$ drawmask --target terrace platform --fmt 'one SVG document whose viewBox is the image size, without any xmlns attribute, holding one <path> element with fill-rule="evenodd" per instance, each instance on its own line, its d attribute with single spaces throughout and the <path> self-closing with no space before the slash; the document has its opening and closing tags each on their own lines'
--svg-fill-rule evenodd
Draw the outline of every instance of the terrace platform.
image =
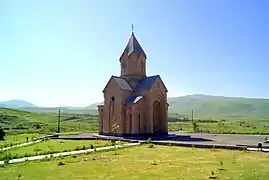
<svg viewBox="0 0 269 180">
<path fill-rule="evenodd" d="M 165 145 L 171 145 L 189 147 L 220 148 L 231 149 L 235 149 L 242 150 L 248 148 L 257 148 L 258 143 L 260 142 L 263 144 L 263 148 L 269 148 L 269 144 L 263 142 L 265 141 L 266 135 L 249 135 L 227 134 L 222 134 L 200 133 L 195 133 L 175 132 L 171 132 L 166 136 L 155 136 L 151 137 L 152 143 L 156 144 Z M 83 134 L 64 135 L 60 135 L 54 138 L 60 139 L 81 140 L 94 139 L 113 140 L 117 140 L 131 142 L 145 142 L 149 138 L 144 136 L 139 137 L 137 136 L 133 137 L 127 136 L 129 137 L 124 137 L 110 136 L 102 135 L 91 133 L 81 133 Z"/>
</svg>

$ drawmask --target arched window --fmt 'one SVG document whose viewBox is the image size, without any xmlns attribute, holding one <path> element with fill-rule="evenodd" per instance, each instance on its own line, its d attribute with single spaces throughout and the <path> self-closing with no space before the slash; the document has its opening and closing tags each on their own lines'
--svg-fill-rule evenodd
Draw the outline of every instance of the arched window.
<svg viewBox="0 0 269 180">
<path fill-rule="evenodd" d="M 112 117 L 114 116 L 115 106 L 114 101 L 115 103 L 115 97 L 113 95 L 111 98 L 111 105 Z"/>
</svg>

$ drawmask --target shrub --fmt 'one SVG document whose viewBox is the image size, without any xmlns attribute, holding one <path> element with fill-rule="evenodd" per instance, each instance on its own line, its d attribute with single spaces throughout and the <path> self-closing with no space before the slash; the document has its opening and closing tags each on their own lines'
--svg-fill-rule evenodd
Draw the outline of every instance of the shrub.
<svg viewBox="0 0 269 180">
<path fill-rule="evenodd" d="M 155 146 L 153 144 L 149 144 L 148 147 L 149 148 L 153 148 Z"/>
<path fill-rule="evenodd" d="M 211 172 L 211 176 L 208 178 L 212 179 L 216 179 L 217 177 L 216 178 L 215 173 L 212 169 Z"/>
<path fill-rule="evenodd" d="M 220 161 L 220 166 L 221 166 L 220 170 L 224 170 L 223 165 L 223 161 Z"/>
<path fill-rule="evenodd" d="M 62 166 L 66 164 L 65 163 L 61 161 L 59 161 L 58 164 L 58 166 Z"/>
<path fill-rule="evenodd" d="M 152 139 L 149 137 L 146 142 L 147 144 L 151 144 L 152 143 Z"/>
<path fill-rule="evenodd" d="M 116 140 L 114 139 L 111 140 L 111 145 L 114 146 L 116 145 Z"/>
<path fill-rule="evenodd" d="M 198 121 L 197 120 L 193 120 L 192 123 L 193 127 L 193 131 L 196 132 L 197 132 L 198 128 Z"/>
<path fill-rule="evenodd" d="M 157 165 L 157 163 L 154 159 L 153 162 L 150 164 L 154 165 Z"/>
<path fill-rule="evenodd" d="M 119 130 L 120 130 L 120 126 L 117 124 L 113 124 L 112 126 L 112 130 L 114 137 Z"/>
</svg>

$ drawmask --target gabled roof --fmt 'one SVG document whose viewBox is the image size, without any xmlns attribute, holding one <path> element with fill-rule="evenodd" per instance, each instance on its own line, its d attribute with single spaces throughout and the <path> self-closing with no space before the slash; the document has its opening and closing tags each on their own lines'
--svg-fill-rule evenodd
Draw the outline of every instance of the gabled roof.
<svg viewBox="0 0 269 180">
<path fill-rule="evenodd" d="M 136 103 L 144 97 L 144 95 L 131 95 L 127 98 L 126 99 L 124 103 L 125 104 L 132 104 Z"/>
<path fill-rule="evenodd" d="M 133 89 L 137 91 L 147 89 L 151 89 L 154 84 L 158 78 L 159 78 L 163 85 L 164 85 L 166 92 L 167 90 L 167 89 L 161 79 L 159 75 L 155 75 L 157 76 L 150 76 L 143 79 L 143 80 Z"/>
<path fill-rule="evenodd" d="M 124 53 L 127 53 L 128 56 L 132 54 L 133 53 L 137 53 L 139 55 L 144 55 L 146 59 L 146 55 L 144 51 L 139 43 L 136 38 L 133 32 L 127 44 L 123 53 L 122 52 L 122 56 Z"/>
<path fill-rule="evenodd" d="M 124 90 L 128 90 L 132 91 L 133 90 L 132 88 L 126 80 L 122 78 L 115 76 L 111 76 L 110 80 L 108 82 L 103 91 L 104 93 L 104 91 L 111 80 L 114 79 L 118 85 L 120 89 Z"/>
<path fill-rule="evenodd" d="M 131 90 L 132 92 L 132 88 L 128 82 L 124 79 L 119 77 L 113 76 L 113 77 L 117 83 L 120 88 L 124 90 Z"/>
<path fill-rule="evenodd" d="M 135 90 L 139 90 L 150 89 L 152 87 L 156 80 L 159 76 L 158 75 L 156 76 L 152 76 L 144 78 L 134 89 Z"/>
</svg>

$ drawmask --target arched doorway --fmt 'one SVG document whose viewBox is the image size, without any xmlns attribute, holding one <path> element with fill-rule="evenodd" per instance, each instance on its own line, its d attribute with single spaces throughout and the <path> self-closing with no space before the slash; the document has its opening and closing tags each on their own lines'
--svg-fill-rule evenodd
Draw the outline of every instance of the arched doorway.
<svg viewBox="0 0 269 180">
<path fill-rule="evenodd" d="M 153 104 L 153 130 L 154 134 L 162 133 L 161 132 L 162 127 L 161 118 L 161 106 L 160 101 L 156 100 L 155 100 Z"/>
</svg>

